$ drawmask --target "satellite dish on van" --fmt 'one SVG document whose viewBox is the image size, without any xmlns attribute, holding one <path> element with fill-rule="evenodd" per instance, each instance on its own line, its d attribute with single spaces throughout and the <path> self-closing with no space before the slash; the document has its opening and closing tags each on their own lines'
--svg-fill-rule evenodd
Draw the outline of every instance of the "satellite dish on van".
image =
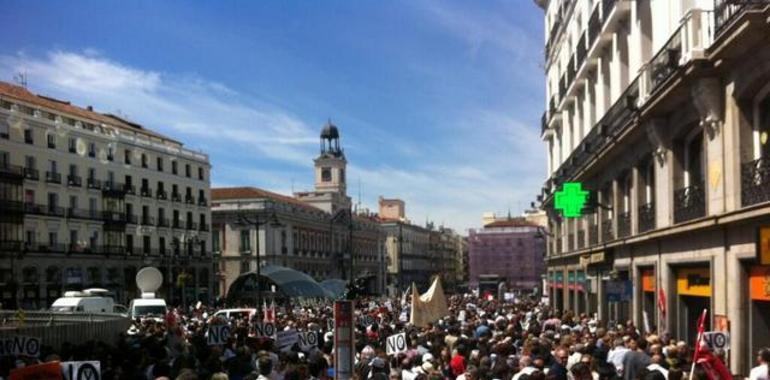
<svg viewBox="0 0 770 380">
<path fill-rule="evenodd" d="M 163 276 L 161 272 L 156 267 L 145 267 L 138 271 L 136 278 L 137 287 L 142 291 L 142 298 L 154 298 L 154 292 L 158 290 L 162 286 Z"/>
</svg>

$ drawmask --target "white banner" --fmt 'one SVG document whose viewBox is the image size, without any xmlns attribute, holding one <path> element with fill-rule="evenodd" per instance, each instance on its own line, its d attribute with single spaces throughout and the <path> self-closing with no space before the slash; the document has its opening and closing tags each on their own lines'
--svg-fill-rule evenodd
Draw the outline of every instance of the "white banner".
<svg viewBox="0 0 770 380">
<path fill-rule="evenodd" d="M 312 350 L 313 348 L 318 347 L 318 333 L 312 332 L 302 332 L 298 333 L 298 339 L 301 350 L 306 351 Z"/>
<path fill-rule="evenodd" d="M 282 331 L 278 331 L 276 335 L 276 345 L 280 350 L 285 351 L 290 350 L 293 345 L 299 341 L 299 335 L 296 330 L 292 329 L 293 330 Z"/>
</svg>

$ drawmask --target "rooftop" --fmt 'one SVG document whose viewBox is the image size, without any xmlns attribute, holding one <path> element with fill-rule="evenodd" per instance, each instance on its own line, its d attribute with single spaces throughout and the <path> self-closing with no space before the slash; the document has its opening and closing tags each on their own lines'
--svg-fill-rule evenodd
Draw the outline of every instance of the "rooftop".
<svg viewBox="0 0 770 380">
<path fill-rule="evenodd" d="M 96 124 L 105 124 L 117 128 L 133 132 L 137 132 L 178 144 L 182 145 L 181 142 L 147 129 L 136 123 L 127 120 L 121 117 L 110 114 L 104 114 L 94 111 L 91 107 L 85 108 L 73 105 L 68 101 L 58 99 L 33 93 L 24 87 L 6 82 L 0 81 L 0 98 L 10 99 L 22 102 L 29 106 L 38 107 L 49 112 L 55 112 L 77 117 Z"/>
<path fill-rule="evenodd" d="M 484 226 L 485 229 L 492 228 L 518 227 L 538 227 L 538 225 L 527 220 L 523 218 L 518 217 L 516 218 L 511 218 L 503 220 L 497 220 L 488 224 Z"/>
</svg>

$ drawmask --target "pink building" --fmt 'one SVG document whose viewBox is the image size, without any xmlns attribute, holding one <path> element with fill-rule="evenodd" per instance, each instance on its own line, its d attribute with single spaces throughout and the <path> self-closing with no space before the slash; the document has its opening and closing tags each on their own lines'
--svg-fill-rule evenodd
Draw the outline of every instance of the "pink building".
<svg viewBox="0 0 770 380">
<path fill-rule="evenodd" d="M 509 289 L 532 290 L 541 285 L 541 278 L 545 270 L 544 258 L 545 244 L 544 238 L 539 231 L 540 227 L 521 218 L 494 221 L 481 229 L 471 229 L 469 236 L 469 255 L 470 287 L 478 286 L 479 276 L 486 275 L 498 275 L 501 281 L 505 281 Z"/>
</svg>

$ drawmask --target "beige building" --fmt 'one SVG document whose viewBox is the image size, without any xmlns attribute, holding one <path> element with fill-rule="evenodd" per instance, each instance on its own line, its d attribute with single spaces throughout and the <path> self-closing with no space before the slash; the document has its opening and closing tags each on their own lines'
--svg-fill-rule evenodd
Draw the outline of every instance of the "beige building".
<svg viewBox="0 0 770 380">
<path fill-rule="evenodd" d="M 405 209 L 405 202 L 400 199 L 386 199 L 380 196 L 378 201 L 379 205 L 379 214 L 380 218 L 387 220 L 405 220 L 406 216 Z"/>
<path fill-rule="evenodd" d="M 697 316 L 705 308 L 709 310 L 708 330 L 729 330 L 731 336 L 729 362 L 732 372 L 746 375 L 758 348 L 770 340 L 770 257 L 761 254 L 770 247 L 764 243 L 770 234 L 759 233 L 770 225 L 770 177 L 768 170 L 770 119 L 770 55 L 770 4 L 766 1 L 586 1 L 539 0 L 546 18 L 546 111 L 543 117 L 542 136 L 548 150 L 548 177 L 541 198 L 549 214 L 548 282 L 551 302 L 557 307 L 592 313 L 607 321 L 633 320 L 640 329 L 664 331 L 689 342 L 694 342 Z M 564 218 L 554 207 L 554 195 L 565 182 L 580 182 L 594 200 L 581 218 Z"/>
<path fill-rule="evenodd" d="M 81 108 L 64 101 L 32 93 L 22 87 L 0 82 L 0 249 L 3 259 L 0 263 L 1 301 L 5 307 L 45 308 L 65 290 L 100 287 L 112 290 L 120 302 L 125 302 L 137 293 L 134 277 L 137 270 L 145 266 L 156 266 L 163 272 L 165 284 L 158 292 L 173 304 L 181 302 L 183 285 L 187 300 L 210 300 L 213 277 L 210 244 L 209 178 L 210 166 L 207 155 L 187 149 L 181 143 L 117 116 L 95 112 L 91 107 Z"/>
<path fill-rule="evenodd" d="M 239 275 L 257 270 L 257 264 L 285 266 L 307 274 L 320 282 L 333 279 L 349 279 L 352 271 L 353 278 L 365 280 L 367 291 L 380 294 L 384 288 L 385 261 L 383 239 L 376 216 L 353 209 L 346 193 L 345 173 L 346 161 L 339 143 L 339 131 L 329 123 L 323 129 L 321 135 L 322 148 L 319 157 L 314 160 L 316 185 L 313 191 L 295 193 L 294 197 L 283 195 L 252 187 L 218 188 L 212 190 L 214 226 L 213 249 L 219 254 L 220 290 L 223 295 Z M 244 223 L 243 217 L 252 223 Z"/>
</svg>

